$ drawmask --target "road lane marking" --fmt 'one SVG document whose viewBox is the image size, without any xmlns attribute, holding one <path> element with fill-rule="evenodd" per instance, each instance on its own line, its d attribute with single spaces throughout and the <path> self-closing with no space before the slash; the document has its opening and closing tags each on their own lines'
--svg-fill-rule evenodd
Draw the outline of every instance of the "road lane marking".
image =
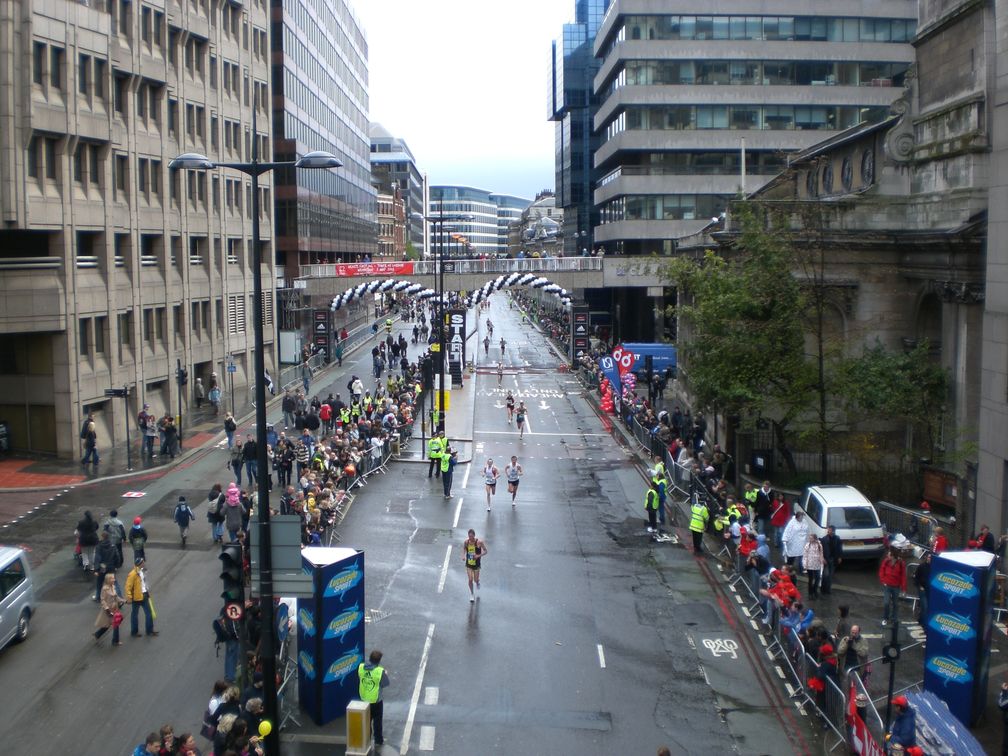
<svg viewBox="0 0 1008 756">
<path fill-rule="evenodd" d="M 464 475 L 462 484 L 463 490 L 467 487 L 470 473 L 472 468 L 472 464 L 466 466 L 466 470 Z"/>
<path fill-rule="evenodd" d="M 435 730 L 435 726 L 423 725 L 420 729 L 418 750 L 423 751 L 434 751 Z"/>
<path fill-rule="evenodd" d="M 452 527 L 454 528 L 458 527 L 458 523 L 460 518 L 464 497 L 459 497 L 459 499 L 455 513 Z M 467 468 L 467 476 L 468 474 L 468 470 L 471 469 L 471 466 Z M 463 488 L 465 487 L 463 484 Z"/>
<path fill-rule="evenodd" d="M 439 688 L 436 686 L 429 686 L 425 689 L 424 700 L 424 704 L 430 706 L 437 705 L 439 697 Z"/>
<path fill-rule="evenodd" d="M 441 571 L 437 592 L 442 594 L 445 584 L 449 565 L 452 549 L 452 545 L 448 545 L 443 565 Z"/>
<path fill-rule="evenodd" d="M 597 644 L 597 650 L 600 667 L 601 669 L 605 669 L 606 665 L 604 652 L 602 644 Z"/>
<path fill-rule="evenodd" d="M 410 740 L 424 675 L 428 661 L 435 627 L 435 623 L 429 623 L 426 638 L 412 695 L 400 750 L 400 756 L 404 756 L 408 752 Z"/>
</svg>

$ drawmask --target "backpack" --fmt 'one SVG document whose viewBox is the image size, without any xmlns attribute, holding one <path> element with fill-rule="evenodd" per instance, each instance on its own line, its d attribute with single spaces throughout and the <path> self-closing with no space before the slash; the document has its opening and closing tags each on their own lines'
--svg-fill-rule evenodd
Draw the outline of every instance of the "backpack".
<svg viewBox="0 0 1008 756">
<path fill-rule="evenodd" d="M 145 543 L 145 538 L 140 532 L 132 532 L 130 536 L 130 544 L 135 551 L 143 550 Z"/>
<path fill-rule="evenodd" d="M 237 428 L 235 421 L 231 418 L 227 418 L 224 424 L 225 430 L 229 432 L 234 432 Z"/>
</svg>

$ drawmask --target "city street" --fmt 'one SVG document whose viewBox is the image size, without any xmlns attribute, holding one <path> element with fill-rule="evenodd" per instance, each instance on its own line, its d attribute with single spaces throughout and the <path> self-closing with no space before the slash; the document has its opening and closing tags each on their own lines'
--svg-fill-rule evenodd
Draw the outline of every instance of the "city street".
<svg viewBox="0 0 1008 756">
<path fill-rule="evenodd" d="M 341 528 L 342 544 L 366 551 L 367 649 L 380 648 L 393 683 L 385 693 L 386 752 L 426 751 L 460 755 L 476 748 L 493 753 L 650 753 L 665 743 L 676 753 L 806 753 L 819 747 L 819 725 L 790 702 L 754 631 L 740 612 L 713 562 L 695 558 L 677 542 L 653 543 L 644 531 L 642 469 L 594 411 L 573 374 L 556 370 L 560 361 L 543 337 L 499 296 L 489 313 L 496 326 L 488 358 L 482 358 L 486 311 L 469 348 L 479 345 L 474 407 L 453 403 L 453 412 L 474 412 L 471 464 L 459 465 L 450 501 L 443 498 L 440 481 L 426 479 L 426 464 L 400 460 L 362 489 Z M 164 723 L 197 732 L 213 681 L 222 675 L 223 659 L 216 657 L 210 625 L 220 605 L 220 568 L 205 520 L 205 494 L 213 482 L 227 483 L 226 452 L 213 443 L 177 467 L 72 490 L 8 530 L 5 540 L 30 546 L 41 603 L 29 640 L 0 653 L 4 718 L 0 736 L 12 753 L 125 753 Z M 103 514 L 116 505 L 126 523 L 139 513 L 152 536 L 147 549 L 159 637 L 130 639 L 126 631 L 123 648 L 95 647 L 90 639 L 96 609 L 90 598 L 94 582 L 83 580 L 72 558 L 72 529 L 84 508 Z M 837 601 L 850 600 L 857 620 L 867 623 L 876 610 L 873 568 L 857 567 L 841 572 Z M 501 471 L 513 453 L 525 469 L 514 509 L 502 479 L 488 514 L 481 469 L 489 457 Z M 470 603 L 460 545 L 469 527 L 488 545 L 477 602 Z M 343 392 L 350 374 L 370 374 L 370 348 L 363 348 L 311 389 L 314 393 Z M 187 550 L 181 550 L 171 513 L 179 494 L 186 494 L 198 517 Z M 508 422 L 503 398 L 508 389 L 528 405 L 525 438 Z M 285 753 L 331 753 L 342 746 L 284 742 Z M 500 335 L 507 339 L 503 384 L 496 385 Z M 336 722 L 322 731 L 334 741 L 343 733 Z M 834 608 L 815 606 L 828 623 Z M 144 496 L 122 498 L 128 490 Z"/>
</svg>

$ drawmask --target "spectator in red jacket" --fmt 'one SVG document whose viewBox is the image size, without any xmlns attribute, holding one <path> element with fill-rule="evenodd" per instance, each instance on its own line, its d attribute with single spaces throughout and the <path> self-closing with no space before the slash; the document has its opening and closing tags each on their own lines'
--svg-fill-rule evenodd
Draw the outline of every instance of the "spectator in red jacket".
<svg viewBox="0 0 1008 756">
<path fill-rule="evenodd" d="M 947 536 L 945 536 L 943 529 L 939 526 L 934 529 L 932 538 L 931 549 L 934 554 L 937 555 L 948 549 L 949 545 Z"/>
<path fill-rule="evenodd" d="M 906 592 L 906 567 L 905 563 L 895 550 L 890 550 L 880 565 L 878 574 L 883 591 L 883 614 L 882 625 L 886 626 L 891 622 L 898 622 L 898 601 L 900 594 Z"/>
</svg>

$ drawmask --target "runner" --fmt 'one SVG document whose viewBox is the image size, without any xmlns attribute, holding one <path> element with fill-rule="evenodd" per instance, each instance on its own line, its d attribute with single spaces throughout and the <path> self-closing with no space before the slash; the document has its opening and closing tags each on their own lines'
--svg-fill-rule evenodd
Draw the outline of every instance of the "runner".
<svg viewBox="0 0 1008 756">
<path fill-rule="evenodd" d="M 508 424 L 510 425 L 513 419 L 515 408 L 515 400 L 510 390 L 508 390 L 506 399 L 506 403 L 508 419 Z"/>
<path fill-rule="evenodd" d="M 466 567 L 471 602 L 475 602 L 474 583 L 477 591 L 480 587 L 480 580 L 481 558 L 487 555 L 488 551 L 484 542 L 476 538 L 474 529 L 468 529 L 468 537 L 463 544 L 463 557 Z"/>
<path fill-rule="evenodd" d="M 504 338 L 505 337 L 501 337 L 500 344 L 501 355 L 502 359 L 503 359 L 505 352 L 506 346 L 506 342 Z"/>
<path fill-rule="evenodd" d="M 490 343 L 490 337 L 486 336 L 483 341 L 483 343 L 485 351 L 485 356 L 488 356 Z"/>
<path fill-rule="evenodd" d="M 505 469 L 505 474 L 508 484 L 508 490 L 512 496 L 512 508 L 514 509 L 516 505 L 515 501 L 520 479 L 524 472 L 522 467 L 518 462 L 517 456 L 512 455 L 510 462 Z"/>
<path fill-rule="evenodd" d="M 486 323 L 489 334 L 489 337 L 492 337 L 494 328 L 492 323 L 490 319 L 488 318 Z"/>
<path fill-rule="evenodd" d="M 499 477 L 499 471 L 493 464 L 492 458 L 488 458 L 487 462 L 483 470 L 485 484 L 487 503 L 487 511 L 491 512 L 491 495 L 495 495 L 496 491 L 496 484 Z"/>
<path fill-rule="evenodd" d="M 520 439 L 523 438 L 524 428 L 527 413 L 527 409 L 523 401 L 520 401 L 516 413 L 516 423 L 520 433 Z"/>
<path fill-rule="evenodd" d="M 497 368 L 498 386 L 500 387 L 502 385 L 503 371 L 503 363 L 499 361 Z"/>
</svg>

